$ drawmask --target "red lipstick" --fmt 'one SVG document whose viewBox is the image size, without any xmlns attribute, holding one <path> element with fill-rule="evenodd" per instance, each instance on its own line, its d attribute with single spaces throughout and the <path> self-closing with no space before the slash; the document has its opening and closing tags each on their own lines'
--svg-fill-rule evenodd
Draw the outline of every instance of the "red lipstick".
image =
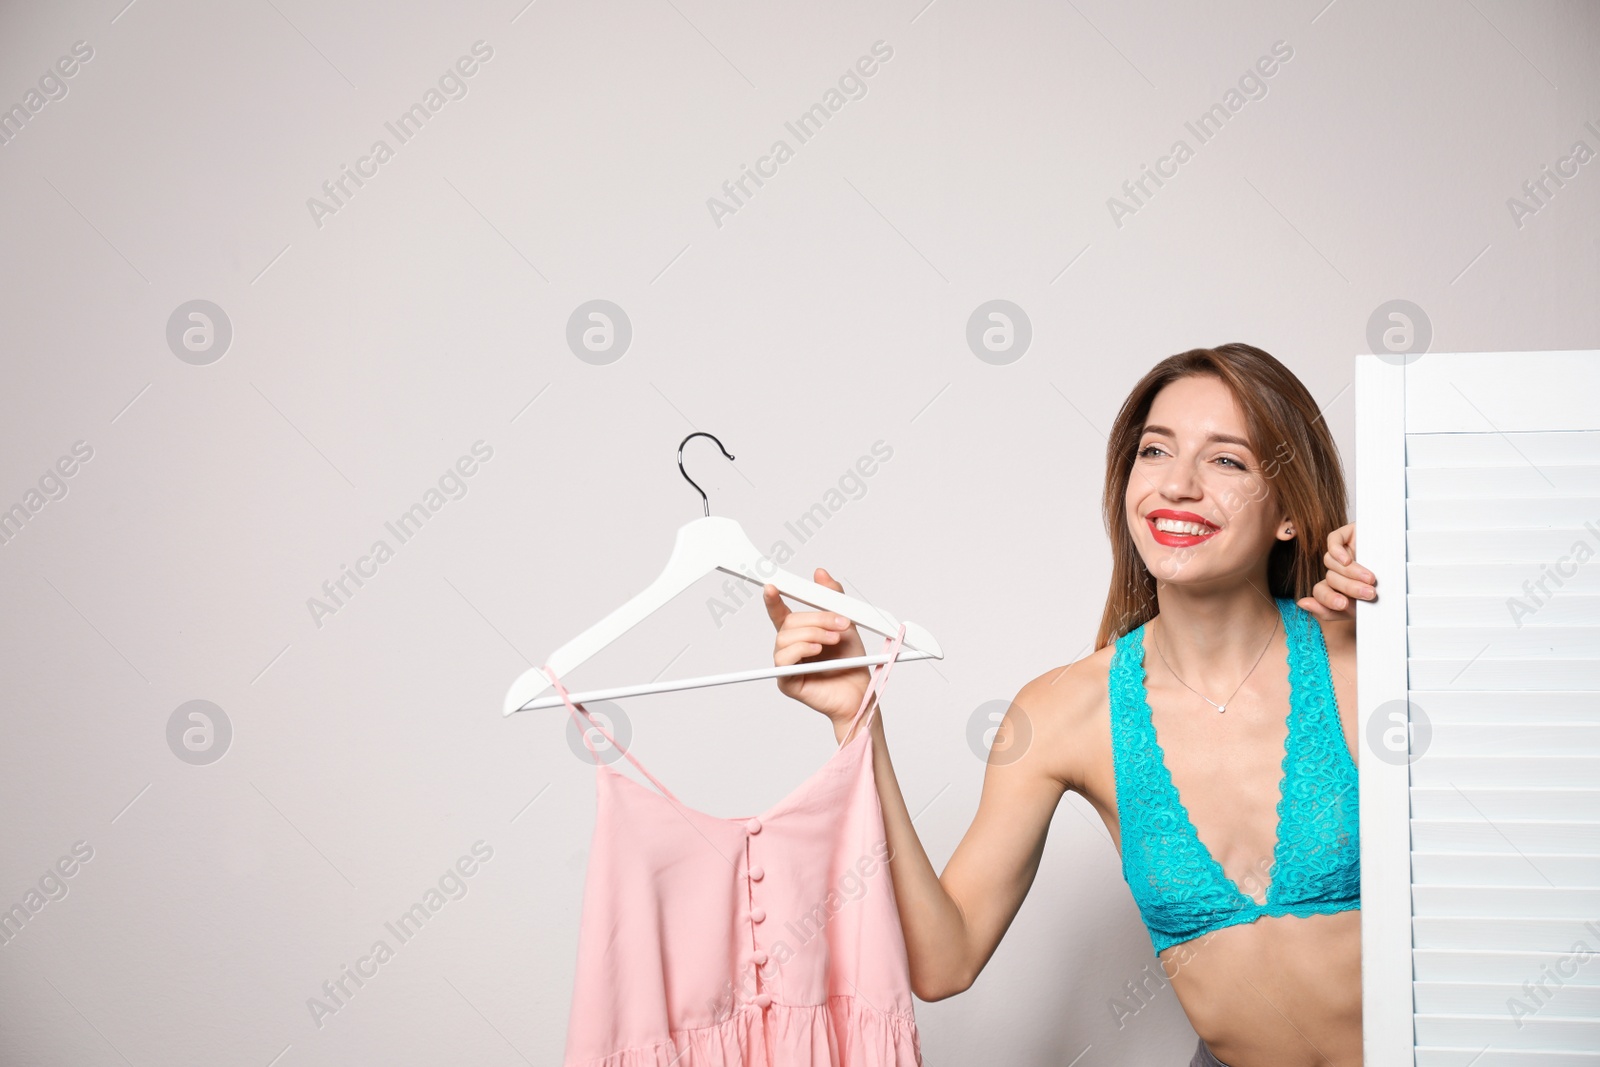
<svg viewBox="0 0 1600 1067">
<path fill-rule="evenodd" d="M 1200 544 L 1216 534 L 1220 527 L 1201 516 L 1191 512 L 1166 509 L 1155 509 L 1145 515 L 1145 520 L 1154 540 L 1159 544 L 1169 547 L 1188 547 Z M 1158 519 L 1166 519 L 1195 524 L 1205 528 L 1205 533 L 1181 533 L 1159 530 L 1154 521 Z"/>
</svg>

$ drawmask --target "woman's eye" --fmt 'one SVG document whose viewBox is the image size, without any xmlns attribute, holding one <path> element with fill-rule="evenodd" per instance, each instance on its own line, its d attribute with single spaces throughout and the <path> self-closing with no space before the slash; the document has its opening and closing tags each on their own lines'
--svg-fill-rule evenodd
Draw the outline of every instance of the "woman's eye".
<svg viewBox="0 0 1600 1067">
<path fill-rule="evenodd" d="M 1245 465 L 1232 457 L 1226 456 L 1218 457 L 1218 462 L 1232 465 L 1238 469 L 1242 470 L 1246 469 Z"/>
<path fill-rule="evenodd" d="M 1147 445 L 1139 449 L 1136 455 L 1142 458 L 1149 458 L 1156 453 L 1161 451 L 1159 446 L 1153 444 Z"/>
</svg>

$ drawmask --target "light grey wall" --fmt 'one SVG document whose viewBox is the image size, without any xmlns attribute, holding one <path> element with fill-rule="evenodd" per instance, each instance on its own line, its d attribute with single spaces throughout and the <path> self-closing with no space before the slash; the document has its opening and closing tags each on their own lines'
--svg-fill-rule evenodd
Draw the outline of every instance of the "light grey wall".
<svg viewBox="0 0 1600 1067">
<path fill-rule="evenodd" d="M 1132 381 L 1163 355 L 1238 339 L 1273 351 L 1305 378 L 1351 459 L 1351 362 L 1398 299 L 1433 350 L 1562 349 L 1600 344 L 1600 162 L 1587 162 L 1536 202 L 1522 184 L 1600 149 L 1600 15 L 1586 2 L 1114 4 L 972 3 L 729 5 L 697 0 L 424 4 L 11 2 L 0 14 L 0 108 L 16 106 L 0 156 L 0 317 L 5 337 L 0 508 L 23 508 L 0 549 L 5 727 L 0 905 L 39 906 L 0 949 L 0 1059 L 9 1064 L 555 1064 L 563 1048 L 594 777 L 558 713 L 499 714 L 511 679 L 651 580 L 700 502 L 673 465 L 678 440 L 697 428 L 719 434 L 736 461 L 697 440 L 689 458 L 716 511 L 795 551 L 789 570 L 828 566 L 859 596 L 930 627 L 947 659 L 897 667 L 884 705 L 897 770 L 927 847 L 941 867 L 970 822 L 982 781 L 982 715 L 1035 675 L 1087 652 L 1105 591 L 1109 560 L 1097 514 L 1105 429 Z M 1182 1063 L 1194 1038 L 1168 989 L 1119 1025 L 1111 1005 L 1152 957 L 1103 828 L 1069 800 L 1020 916 L 972 991 L 919 1009 L 928 1064 Z M 815 715 L 763 684 L 638 699 L 625 709 L 639 755 L 691 804 L 722 814 L 770 805 L 826 759 L 832 737 Z M 709 580 L 572 677 L 578 686 L 769 663 L 772 626 L 754 603 L 716 623 Z M 969 318 L 997 298 L 1026 313 L 1030 345 L 981 360 L 967 342 Z M 591 300 L 612 301 L 632 325 L 627 350 L 578 358 L 568 321 Z M 785 530 L 881 440 L 893 455 L 804 542 Z M 787 127 L 880 42 L 893 52 L 804 144 Z M 382 938 L 395 954 L 337 1010 L 317 1019 L 307 1002 Z M 385 930 L 464 856 L 474 873 L 404 945 Z M 481 59 L 406 143 L 387 128 L 478 43 Z M 793 155 L 728 213 L 707 204 L 782 139 Z M 320 618 L 311 602 L 381 539 L 394 554 Z M 381 140 L 393 153 L 337 203 L 321 191 Z M 1136 202 L 1122 191 L 1181 140 L 1193 154 Z M 442 482 L 426 525 L 403 544 L 386 526 Z M 1230 117 L 1204 144 L 1185 125 L 1219 103 Z M 215 732 L 191 753 L 182 727 L 210 721 Z"/>
</svg>

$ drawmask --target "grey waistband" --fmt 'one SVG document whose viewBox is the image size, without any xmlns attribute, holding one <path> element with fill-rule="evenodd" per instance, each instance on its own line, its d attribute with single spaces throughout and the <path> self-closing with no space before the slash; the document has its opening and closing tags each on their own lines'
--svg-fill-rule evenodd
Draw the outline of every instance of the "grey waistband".
<svg viewBox="0 0 1600 1067">
<path fill-rule="evenodd" d="M 1214 1056 L 1209 1048 L 1202 1039 L 1198 1043 L 1190 1062 L 1189 1067 L 1228 1067 Z"/>
</svg>

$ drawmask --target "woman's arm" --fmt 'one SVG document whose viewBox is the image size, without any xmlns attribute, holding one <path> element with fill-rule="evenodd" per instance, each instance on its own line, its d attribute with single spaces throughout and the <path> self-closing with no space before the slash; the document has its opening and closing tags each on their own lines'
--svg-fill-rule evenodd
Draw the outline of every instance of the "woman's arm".
<svg viewBox="0 0 1600 1067">
<path fill-rule="evenodd" d="M 918 837 L 892 767 L 881 714 L 874 719 L 875 772 L 891 855 L 890 865 L 910 963 L 913 991 L 924 1001 L 939 1000 L 967 990 L 987 964 L 1016 915 L 1037 873 L 1051 820 L 1067 787 L 1051 770 L 1046 754 L 1071 749 L 1065 737 L 1066 718 L 1055 708 L 1074 686 L 1065 681 L 1053 693 L 1043 678 L 1025 685 L 1009 706 L 990 751 L 976 814 L 941 874 L 936 872 Z"/>
<path fill-rule="evenodd" d="M 936 872 L 919 839 L 894 772 L 881 714 L 873 716 L 874 767 L 890 855 L 889 867 L 907 949 L 913 992 L 924 1001 L 940 1000 L 968 989 L 989 960 L 1016 914 L 1037 872 L 1050 821 L 1068 782 L 1075 780 L 1072 769 L 1062 765 L 1075 751 L 1073 701 L 1082 705 L 1088 671 L 1047 674 L 1023 687 L 1007 710 L 990 753 L 976 817 L 941 874 Z M 865 654 L 854 626 L 828 612 L 790 612 L 772 586 L 763 595 L 778 630 L 775 659 L 778 664 Z M 861 669 L 778 679 L 780 690 L 829 716 L 842 743 L 866 686 L 867 670 Z M 842 592 L 842 588 L 819 567 L 815 581 Z"/>
</svg>

